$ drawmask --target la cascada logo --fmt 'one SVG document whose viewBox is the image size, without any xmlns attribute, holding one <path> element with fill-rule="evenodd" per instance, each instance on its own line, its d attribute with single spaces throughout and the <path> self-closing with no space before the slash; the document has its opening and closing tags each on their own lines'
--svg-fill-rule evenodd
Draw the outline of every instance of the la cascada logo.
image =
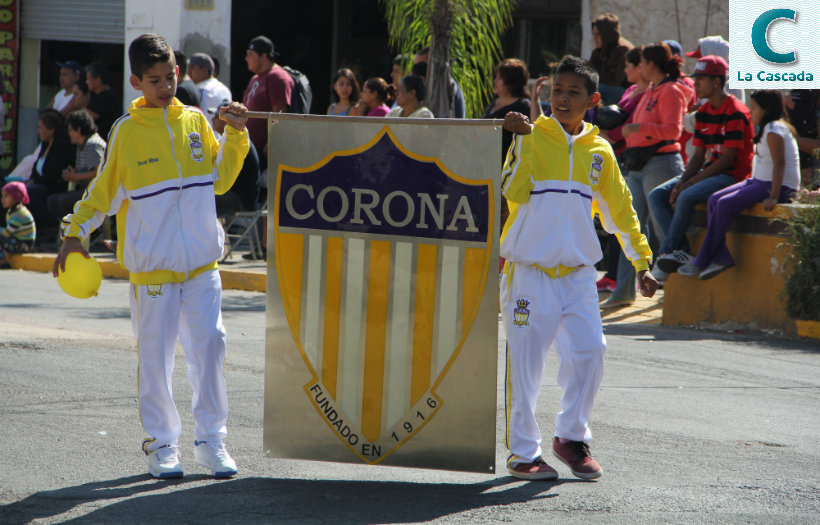
<svg viewBox="0 0 820 525">
<path fill-rule="evenodd" d="M 769 44 L 768 37 L 769 28 L 774 21 L 781 19 L 789 20 L 795 24 L 797 21 L 797 12 L 791 9 L 771 9 L 760 15 L 755 21 L 752 27 L 751 38 L 752 44 L 755 51 L 763 60 L 775 64 L 787 64 L 796 62 L 797 55 L 795 51 L 783 53 L 779 53 L 773 50 Z"/>
<path fill-rule="evenodd" d="M 820 60 L 811 49 L 813 37 L 806 37 L 817 30 L 816 5 L 808 9 L 817 0 L 792 0 L 781 6 L 771 0 L 730 0 L 730 88 L 815 88 L 820 80 Z"/>
</svg>

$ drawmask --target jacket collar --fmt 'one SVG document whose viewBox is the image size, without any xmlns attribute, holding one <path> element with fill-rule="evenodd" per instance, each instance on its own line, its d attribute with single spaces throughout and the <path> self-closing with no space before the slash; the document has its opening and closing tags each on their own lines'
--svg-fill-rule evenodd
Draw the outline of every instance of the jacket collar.
<svg viewBox="0 0 820 525">
<path fill-rule="evenodd" d="M 148 126 L 164 126 L 166 122 L 170 123 L 181 120 L 185 106 L 175 97 L 172 103 L 166 108 L 149 108 L 145 107 L 145 97 L 140 97 L 132 101 L 129 110 L 129 114 L 141 124 Z"/>
<path fill-rule="evenodd" d="M 554 118 L 542 115 L 538 117 L 535 123 L 536 126 L 546 131 L 549 135 L 566 139 L 567 134 L 559 122 Z M 575 136 L 574 142 L 593 140 L 599 131 L 598 127 L 584 121 L 584 128 L 580 134 Z"/>
</svg>

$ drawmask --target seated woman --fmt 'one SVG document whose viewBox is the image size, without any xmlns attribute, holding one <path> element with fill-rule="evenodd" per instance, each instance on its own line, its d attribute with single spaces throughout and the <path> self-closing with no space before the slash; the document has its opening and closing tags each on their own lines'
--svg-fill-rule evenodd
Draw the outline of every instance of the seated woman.
<svg viewBox="0 0 820 525">
<path fill-rule="evenodd" d="M 70 112 L 65 119 L 70 142 L 76 146 L 75 166 L 69 166 L 62 171 L 62 179 L 68 182 L 68 191 L 51 195 L 47 198 L 47 205 L 50 212 L 55 216 L 60 218 L 72 211 L 74 205 L 82 196 L 89 182 L 96 176 L 98 167 L 103 161 L 106 143 L 97 132 L 97 128 L 91 116 L 83 110 Z"/>
<path fill-rule="evenodd" d="M 348 115 L 351 109 L 359 101 L 359 85 L 354 73 L 349 68 L 342 68 L 336 72 L 332 84 L 334 103 L 329 106 L 327 112 L 328 115 Z"/>
<path fill-rule="evenodd" d="M 29 208 L 34 217 L 38 233 L 38 241 L 52 242 L 56 239 L 57 227 L 60 219 L 49 211 L 47 205 L 47 199 L 51 195 L 67 191 L 68 187 L 67 181 L 63 179 L 62 172 L 75 161 L 76 153 L 75 148 L 65 136 L 64 118 L 60 112 L 52 109 L 47 109 L 40 112 L 38 124 L 38 134 L 41 141 L 39 153 L 32 169 L 30 178 L 26 184 L 30 200 Z"/>
<path fill-rule="evenodd" d="M 351 109 L 349 114 L 355 116 L 383 117 L 387 115 L 394 98 L 393 88 L 387 84 L 385 80 L 379 77 L 374 77 L 367 80 L 364 84 L 362 89 L 359 103 Z"/>
<path fill-rule="evenodd" d="M 426 94 L 424 81 L 421 76 L 413 75 L 403 77 L 396 91 L 397 107 L 391 109 L 387 116 L 392 117 L 434 118 L 432 111 L 423 105 Z"/>
<path fill-rule="evenodd" d="M 751 94 L 751 120 L 760 128 L 753 141 L 756 145 L 751 178 L 727 187 L 712 194 L 708 201 L 707 231 L 698 254 L 692 261 L 680 267 L 677 272 L 685 277 L 698 275 L 701 280 L 710 279 L 734 265 L 734 261 L 725 242 L 725 236 L 733 218 L 743 210 L 760 201 L 765 210 L 772 210 L 777 203 L 789 201 L 799 188 L 800 178 L 799 154 L 794 130 L 784 119 L 784 109 L 781 93 L 775 90 L 760 90 Z"/>
</svg>

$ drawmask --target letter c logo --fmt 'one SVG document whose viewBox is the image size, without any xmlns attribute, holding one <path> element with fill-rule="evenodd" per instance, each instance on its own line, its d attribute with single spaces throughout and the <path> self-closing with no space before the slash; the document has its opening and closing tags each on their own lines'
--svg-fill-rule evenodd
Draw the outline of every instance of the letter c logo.
<svg viewBox="0 0 820 525">
<path fill-rule="evenodd" d="M 797 14 L 794 10 L 788 9 L 771 9 L 760 15 L 755 21 L 752 28 L 751 37 L 753 47 L 757 54 L 763 59 L 769 62 L 777 64 L 784 64 L 791 63 L 796 61 L 796 54 L 794 51 L 787 53 L 777 53 L 769 46 L 767 37 L 769 25 L 776 20 L 784 18 L 796 23 Z"/>
</svg>

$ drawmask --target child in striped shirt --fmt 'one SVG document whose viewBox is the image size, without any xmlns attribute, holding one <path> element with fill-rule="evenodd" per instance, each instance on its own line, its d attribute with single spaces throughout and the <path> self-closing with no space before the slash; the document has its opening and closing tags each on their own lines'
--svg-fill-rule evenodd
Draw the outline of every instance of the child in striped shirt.
<svg viewBox="0 0 820 525">
<path fill-rule="evenodd" d="M 8 182 L 2 189 L 2 206 L 8 210 L 6 214 L 6 225 L 0 232 L 0 268 L 9 268 L 7 260 L 9 254 L 28 252 L 33 247 L 36 234 L 35 224 L 32 214 L 25 205 L 29 202 L 28 192 L 24 183 L 20 182 Z"/>
</svg>

